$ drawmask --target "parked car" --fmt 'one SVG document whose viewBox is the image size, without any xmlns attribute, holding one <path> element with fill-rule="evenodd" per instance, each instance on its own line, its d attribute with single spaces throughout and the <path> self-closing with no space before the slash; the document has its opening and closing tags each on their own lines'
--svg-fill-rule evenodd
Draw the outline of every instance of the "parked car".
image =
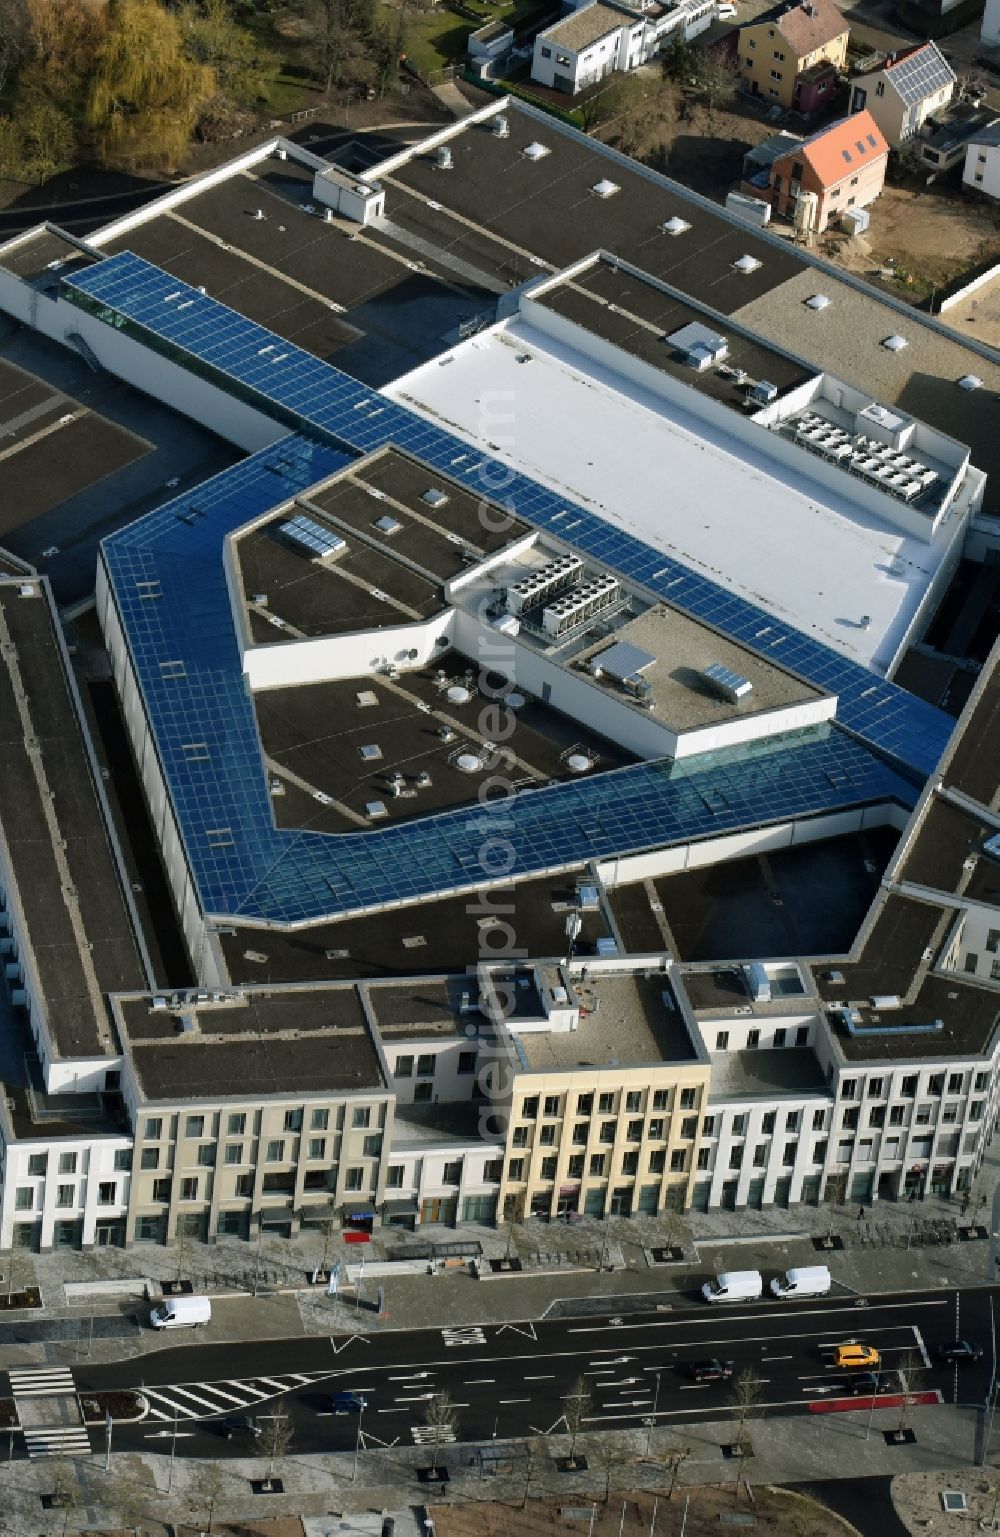
<svg viewBox="0 0 1000 1537">
<path fill-rule="evenodd" d="M 253 1416 L 233 1415 L 222 1419 L 222 1432 L 226 1439 L 243 1438 L 258 1439 L 262 1432 L 259 1422 Z"/>
<path fill-rule="evenodd" d="M 716 1358 L 706 1358 L 682 1363 L 680 1369 L 694 1382 L 710 1382 L 725 1381 L 731 1378 L 733 1374 L 733 1363 Z"/>
<path fill-rule="evenodd" d="M 838 1345 L 834 1350 L 833 1366 L 839 1369 L 856 1370 L 878 1369 L 880 1363 L 879 1351 L 872 1346 L 855 1342 Z"/>
<path fill-rule="evenodd" d="M 848 1376 L 843 1385 L 843 1391 L 851 1396 L 873 1396 L 894 1391 L 891 1375 L 872 1372 L 862 1372 Z"/>
<path fill-rule="evenodd" d="M 342 1391 L 331 1394 L 331 1405 L 334 1413 L 362 1413 L 367 1407 L 367 1398 L 363 1395 L 348 1391 Z"/>
<path fill-rule="evenodd" d="M 983 1347 L 974 1341 L 962 1340 L 938 1344 L 935 1350 L 936 1359 L 943 1364 L 955 1364 L 978 1363 L 984 1355 Z"/>
</svg>

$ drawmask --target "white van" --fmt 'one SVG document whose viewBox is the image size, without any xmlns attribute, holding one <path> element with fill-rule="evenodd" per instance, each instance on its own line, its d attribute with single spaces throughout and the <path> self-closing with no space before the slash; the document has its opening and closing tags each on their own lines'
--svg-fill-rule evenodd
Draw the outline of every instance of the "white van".
<svg viewBox="0 0 1000 1537">
<path fill-rule="evenodd" d="M 760 1299 L 763 1289 L 763 1281 L 760 1272 L 750 1270 L 724 1273 L 717 1276 L 715 1280 L 705 1283 L 701 1293 L 707 1302 L 742 1302 Z"/>
<path fill-rule="evenodd" d="M 150 1311 L 150 1325 L 156 1329 L 198 1327 L 206 1325 L 211 1321 L 211 1304 L 209 1298 L 204 1296 L 183 1295 L 177 1297 L 165 1298 Z"/>
<path fill-rule="evenodd" d="M 828 1267 L 823 1264 L 790 1269 L 782 1276 L 774 1278 L 771 1283 L 770 1290 L 775 1297 L 783 1299 L 788 1298 L 826 1295 L 831 1289 L 831 1275 Z"/>
</svg>

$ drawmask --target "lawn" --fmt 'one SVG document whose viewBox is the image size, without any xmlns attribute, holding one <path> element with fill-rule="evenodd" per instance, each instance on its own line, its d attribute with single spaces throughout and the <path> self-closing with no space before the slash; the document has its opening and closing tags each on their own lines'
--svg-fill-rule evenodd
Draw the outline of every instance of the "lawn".
<svg viewBox="0 0 1000 1537">
<path fill-rule="evenodd" d="M 406 48 L 410 63 L 424 76 L 447 65 L 460 63 L 466 55 L 467 40 L 470 33 L 491 20 L 502 20 L 518 28 L 525 26 L 533 18 L 540 18 L 557 8 L 554 4 L 539 4 L 539 0 L 515 0 L 514 4 L 490 5 L 480 0 L 463 0 L 463 7 L 476 13 L 480 20 L 474 21 L 441 3 L 424 12 L 406 7 Z M 381 0 L 378 9 L 379 19 L 391 26 L 398 25 L 399 7 Z"/>
<path fill-rule="evenodd" d="M 258 10 L 241 17 L 242 24 L 265 46 L 280 57 L 280 71 L 269 86 L 263 110 L 275 118 L 281 118 L 313 105 L 320 94 L 320 83 L 309 76 L 309 44 L 298 35 L 298 19 L 290 9 L 277 8 L 273 11 Z"/>
</svg>

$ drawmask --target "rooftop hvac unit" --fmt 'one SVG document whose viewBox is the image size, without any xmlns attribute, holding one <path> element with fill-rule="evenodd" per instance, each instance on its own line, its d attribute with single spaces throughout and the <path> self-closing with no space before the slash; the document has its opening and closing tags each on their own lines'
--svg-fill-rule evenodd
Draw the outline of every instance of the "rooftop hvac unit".
<svg viewBox="0 0 1000 1537">
<path fill-rule="evenodd" d="M 261 222 L 265 220 L 266 216 L 264 212 L 261 208 L 257 208 L 253 213 L 252 217 L 255 222 Z"/>
<path fill-rule="evenodd" d="M 509 122 L 506 114 L 499 114 L 495 120 L 493 131 L 495 136 L 500 139 L 505 139 L 509 137 Z"/>
<path fill-rule="evenodd" d="M 730 703 L 737 704 L 751 696 L 752 684 L 750 680 L 722 664 L 711 664 L 704 669 L 703 676 L 714 692 Z"/>
<path fill-rule="evenodd" d="M 451 149 L 448 145 L 443 145 L 437 150 L 436 163 L 437 169 L 448 170 L 453 168 L 453 158 Z"/>
<path fill-rule="evenodd" d="M 509 613 L 515 615 L 538 605 L 543 599 L 554 595 L 570 585 L 575 577 L 583 568 L 583 560 L 577 555 L 566 555 L 549 562 L 513 584 L 507 589 L 506 606 Z"/>
<path fill-rule="evenodd" d="M 744 978 L 749 994 L 756 1002 L 769 1002 L 771 998 L 771 987 L 770 980 L 764 966 L 758 962 L 754 962 L 743 967 Z"/>
<path fill-rule="evenodd" d="M 764 404 L 769 403 L 777 398 L 778 390 L 774 384 L 766 380 L 760 380 L 753 384 L 749 393 L 751 400 Z"/>
<path fill-rule="evenodd" d="M 617 579 L 608 573 L 593 580 L 578 585 L 567 595 L 557 598 L 543 609 L 542 626 L 545 633 L 551 636 L 558 636 L 578 626 L 618 601 L 620 594 L 620 585 Z"/>
</svg>

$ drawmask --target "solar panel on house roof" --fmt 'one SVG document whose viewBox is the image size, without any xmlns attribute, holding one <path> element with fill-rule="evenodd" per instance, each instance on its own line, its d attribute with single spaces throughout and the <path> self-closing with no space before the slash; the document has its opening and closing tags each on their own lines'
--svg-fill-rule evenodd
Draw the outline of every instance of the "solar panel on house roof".
<svg viewBox="0 0 1000 1537">
<path fill-rule="evenodd" d="M 593 662 L 610 676 L 619 680 L 642 673 L 646 669 L 654 664 L 656 657 L 627 642 L 618 642 L 593 658 Z"/>
<path fill-rule="evenodd" d="M 303 515 L 296 515 L 280 524 L 280 532 L 287 538 L 316 557 L 324 558 L 347 549 L 346 541 L 331 530 Z"/>
<path fill-rule="evenodd" d="M 479 490 L 485 479 L 505 486 L 505 498 L 524 521 L 560 532 L 559 519 L 566 516 L 566 502 L 541 485 L 461 443 L 459 439 L 289 343 L 281 344 L 282 364 L 271 367 L 260 353 L 278 344 L 273 334 L 185 284 L 179 286 L 196 301 L 183 311 L 162 302 L 163 294 L 178 290 L 178 281 L 132 253 L 123 252 L 63 279 L 63 292 L 99 312 L 112 310 L 141 331 L 151 347 L 188 356 L 260 398 L 263 408 L 312 435 L 289 438 L 255 459 L 288 476 L 298 474 L 296 458 L 308 446 L 317 458 L 342 450 L 364 454 L 392 442 L 446 476 Z M 712 581 L 583 508 L 574 506 L 573 545 L 590 559 L 648 587 L 679 609 L 714 625 L 750 650 L 772 657 L 819 688 L 838 695 L 838 720 L 868 743 L 925 776 L 934 769 L 954 725 L 946 715 Z M 188 510 L 185 498 L 116 534 L 108 543 L 141 544 L 165 520 L 173 529 Z M 285 454 L 286 443 L 297 444 L 296 455 Z M 291 468 L 278 464 L 279 457 L 291 457 Z"/>
<path fill-rule="evenodd" d="M 925 46 L 892 65 L 888 71 L 890 81 L 906 105 L 916 105 L 954 81 L 955 75 L 935 44 L 928 42 Z"/>
</svg>

